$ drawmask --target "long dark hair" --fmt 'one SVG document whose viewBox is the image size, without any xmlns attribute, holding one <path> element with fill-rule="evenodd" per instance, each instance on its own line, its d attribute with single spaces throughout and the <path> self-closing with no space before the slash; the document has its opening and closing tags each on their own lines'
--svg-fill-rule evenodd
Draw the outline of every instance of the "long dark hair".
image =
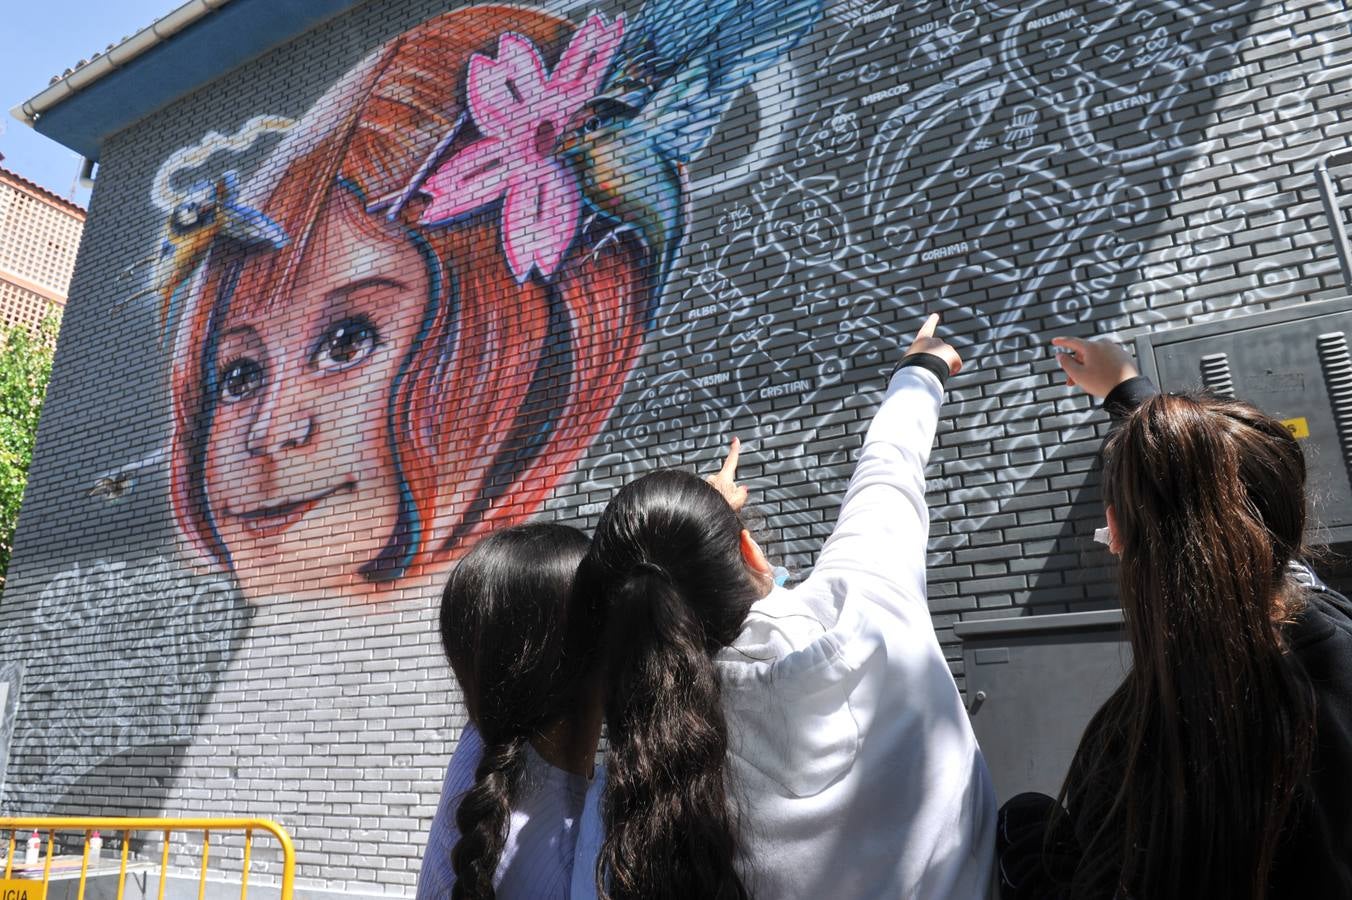
<svg viewBox="0 0 1352 900">
<path fill-rule="evenodd" d="M 1107 441 L 1104 454 L 1103 495 L 1114 516 L 1120 554 L 1119 583 L 1135 665 L 1124 683 L 1097 713 L 1077 751 L 1063 795 L 1081 826 L 1085 857 L 1076 875 L 1074 897 L 1188 897 L 1265 898 L 1285 825 L 1296 815 L 1313 755 L 1313 694 L 1304 670 L 1288 657 L 1277 623 L 1298 610 L 1301 596 L 1287 569 L 1301 551 L 1305 524 L 1305 465 L 1301 449 L 1283 425 L 1248 404 L 1206 396 L 1160 395 L 1144 403 Z"/>
<path fill-rule="evenodd" d="M 595 631 L 571 613 L 575 576 L 590 543 L 581 530 L 556 524 L 533 524 L 503 529 L 480 540 L 453 570 L 442 596 L 440 627 L 443 649 L 463 693 L 469 717 L 481 734 L 485 749 L 472 786 L 462 799 L 455 815 L 460 837 L 451 855 L 456 876 L 453 898 L 494 898 L 493 878 L 507 837 L 510 812 L 523 779 L 528 741 L 577 710 Z"/>
<path fill-rule="evenodd" d="M 737 848 L 736 827 L 724 771 L 728 737 L 713 655 L 735 639 L 752 604 L 761 595 L 743 563 L 739 547 L 742 522 L 719 493 L 694 474 L 664 469 L 622 487 L 603 514 L 579 576 L 579 588 L 600 602 L 607 618 L 602 647 L 608 734 L 607 783 L 601 806 L 607 834 L 596 872 L 600 895 L 614 900 L 710 898 L 717 900 L 749 896 L 732 865 Z"/>
</svg>

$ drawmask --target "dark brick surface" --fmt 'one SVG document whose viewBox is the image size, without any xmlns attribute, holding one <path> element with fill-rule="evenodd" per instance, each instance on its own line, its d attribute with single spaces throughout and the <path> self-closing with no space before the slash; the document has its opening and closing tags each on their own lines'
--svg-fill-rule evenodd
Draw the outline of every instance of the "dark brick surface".
<svg viewBox="0 0 1352 900">
<path fill-rule="evenodd" d="M 925 311 L 940 311 L 968 366 L 953 382 L 931 467 L 931 612 L 960 686 L 963 674 L 955 621 L 1113 606 L 1107 554 L 1089 539 L 1101 520 L 1092 465 L 1105 417 L 1063 387 L 1045 342 L 1054 334 L 1133 336 L 1145 331 L 1344 294 L 1311 170 L 1317 157 L 1348 145 L 1352 36 L 1345 2 L 1138 3 L 848 2 L 832 3 L 810 40 L 733 107 L 711 148 L 687 173 L 688 235 L 643 352 L 604 430 L 543 503 L 542 515 L 590 527 L 617 485 L 660 464 L 712 469 L 728 433 L 741 434 L 758 527 L 774 555 L 801 575 L 830 529 L 852 458 L 890 370 Z M 134 263 L 156 252 L 165 217 L 150 201 L 154 175 L 170 154 L 263 113 L 297 117 L 378 44 L 446 9 L 432 0 L 367 2 L 149 117 L 107 142 L 67 312 L 4 603 L 5 657 L 25 664 L 4 797 L 6 811 L 266 815 L 285 821 L 303 849 L 302 876 L 334 887 L 410 895 L 445 762 L 463 716 L 435 638 L 435 582 L 397 591 L 376 603 L 298 590 L 246 601 L 226 574 L 191 564 L 169 504 L 170 365 L 153 298 L 115 308 L 147 282 Z M 100 475 L 143 460 L 132 489 L 114 502 L 88 495 Z M 350 552 L 340 530 L 305 558 L 317 572 Z M 262 150 L 212 160 L 205 170 L 257 168 Z M 236 865 L 241 848 L 227 841 L 211 858 Z M 580 23 L 586 7 L 551 8 Z"/>
</svg>

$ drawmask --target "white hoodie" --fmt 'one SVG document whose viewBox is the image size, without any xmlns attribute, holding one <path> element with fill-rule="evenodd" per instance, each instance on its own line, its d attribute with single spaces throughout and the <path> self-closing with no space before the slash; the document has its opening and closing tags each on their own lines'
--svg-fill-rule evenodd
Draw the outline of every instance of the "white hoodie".
<svg viewBox="0 0 1352 900">
<path fill-rule="evenodd" d="M 934 437 L 943 388 L 934 374 L 912 365 L 894 375 L 883 403 L 868 432 L 836 525 L 808 579 L 793 589 L 776 588 L 752 607 L 740 636 L 716 656 L 730 736 L 729 781 L 740 830 L 739 872 L 756 900 L 894 898 L 982 900 L 987 894 L 994 857 L 995 792 L 934 630 L 926 602 L 925 558 L 928 530 L 924 472 Z M 594 872 L 603 836 L 598 804 L 605 777 L 591 787 L 582 816 L 572 888 L 573 899 L 596 897 Z"/>
</svg>

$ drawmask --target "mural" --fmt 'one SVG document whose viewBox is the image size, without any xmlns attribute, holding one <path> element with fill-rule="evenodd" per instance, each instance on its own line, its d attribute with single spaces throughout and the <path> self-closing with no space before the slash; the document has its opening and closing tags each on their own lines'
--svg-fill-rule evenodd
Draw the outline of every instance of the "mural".
<svg viewBox="0 0 1352 900">
<path fill-rule="evenodd" d="M 35 611 L 49 626 L 15 641 L 34 648 L 54 646 L 15 748 L 27 771 L 41 773 L 41 792 L 14 785 L 26 808 L 47 807 L 103 761 L 135 747 L 189 745 L 193 725 L 223 681 L 237 686 L 260 655 L 238 651 L 251 629 L 270 643 L 297 640 L 296 631 L 256 608 L 339 597 L 355 617 L 381 610 L 371 602 L 434 595 L 442 574 L 478 535 L 536 514 L 609 420 L 649 333 L 687 229 L 688 164 L 704 152 L 730 106 L 764 70 L 784 60 L 820 18 L 821 0 L 781 4 L 652 0 L 631 19 L 586 11 L 574 20 L 520 7 L 481 4 L 438 16 L 390 40 L 339 79 L 299 119 L 257 114 L 231 134 L 213 132 L 163 158 L 150 197 L 164 224 L 156 252 L 124 273 L 151 283 L 116 300 L 114 311 L 152 305 L 170 370 L 172 429 L 165 449 L 97 475 L 87 496 L 117 502 L 164 466 L 179 549 L 198 573 L 159 557 L 150 562 L 77 564 L 47 583 Z M 114 625 L 128 609 L 159 607 L 136 641 Z M 158 692 L 126 694 L 124 679 L 108 680 L 108 665 Z"/>
<path fill-rule="evenodd" d="M 8 758 L 21 760 L 25 770 L 38 775 L 36 781 L 6 779 L 6 799 L 21 798 L 24 810 L 47 810 L 101 762 L 133 748 L 181 746 L 192 741 L 201 706 L 224 672 L 249 623 L 250 612 L 227 577 L 196 577 L 172 558 L 160 556 L 131 565 L 119 560 L 100 560 L 64 570 L 42 589 L 29 616 L 31 627 L 6 626 L 2 635 L 8 654 L 23 671 L 22 716 L 15 725 Z M 160 777 L 167 777 L 173 768 L 166 764 Z M 143 783 L 146 801 L 154 793 Z"/>
<path fill-rule="evenodd" d="M 857 436 L 920 312 L 938 309 L 969 362 L 932 468 L 935 611 L 1024 603 L 1034 568 L 1056 552 L 1073 483 L 1084 479 L 1068 457 L 1094 436 L 1086 412 L 1048 391 L 1041 342 L 1052 333 L 1113 333 L 1297 296 L 1310 277 L 1286 185 L 1337 138 L 1301 139 L 1338 115 L 1322 108 L 1348 70 L 1334 39 L 1313 41 L 1299 30 L 1342 9 L 1334 0 L 1260 14 L 1260 0 L 1225 5 L 1204 0 L 1032 0 L 631 0 L 560 0 L 547 8 L 413 0 L 364 5 L 270 61 L 248 64 L 246 105 L 193 98 L 164 115 L 219 131 L 128 134 L 103 175 L 102 192 L 125 180 L 146 214 L 107 266 L 108 304 L 158 346 L 168 377 L 137 382 L 147 439 L 125 458 L 89 452 L 29 489 L 68 519 L 89 513 L 97 551 L 25 523 L 65 557 L 16 556 L 30 586 L 7 596 L 1 658 L 26 661 L 4 800 L 27 811 L 47 809 L 138 748 L 178 747 L 184 780 L 162 790 L 196 810 L 224 796 L 272 797 L 278 772 L 324 771 L 290 813 L 362 872 L 364 848 L 420 820 L 437 789 L 450 704 L 430 619 L 438 582 L 464 548 L 490 529 L 540 514 L 586 525 L 622 481 L 656 465 L 708 465 L 734 429 L 776 553 L 795 573 L 806 569 L 832 522 Z M 113 353 L 98 310 L 73 309 L 66 325 L 90 369 Z M 1280 91 L 1250 78 L 1278 40 L 1299 60 L 1300 84 Z M 1294 249 L 1235 261 L 1255 228 Z M 371 811 L 370 832 L 325 817 L 358 801 Z M 271 715 L 262 738 L 231 716 L 242 703 Z M 1257 146 L 1255 162 L 1216 174 L 1241 147 Z M 93 427 L 69 399 L 46 413 Z M 401 786 L 358 799 L 363 778 Z M 416 854 L 417 837 L 390 839 L 390 853 Z M 283 83 L 298 71 L 324 73 L 312 87 Z M 1248 111 L 1268 103 L 1282 114 L 1260 123 Z M 978 564 L 949 565 L 963 551 L 983 554 Z"/>
<path fill-rule="evenodd" d="M 313 589 L 377 598 L 405 579 L 438 572 L 479 534 L 533 514 L 602 430 L 638 357 L 685 231 L 685 165 L 703 152 L 731 103 L 760 72 L 784 57 L 819 18 L 819 0 L 776 5 L 653 0 L 630 22 L 593 12 L 581 24 L 516 7 L 477 6 L 434 19 L 385 45 L 333 87 L 284 137 L 245 185 L 228 173 L 196 187 L 170 214 L 158 292 L 166 320 L 181 296 L 173 338 L 175 421 L 171 456 L 175 516 L 199 558 L 232 573 L 250 599 Z M 230 141 L 211 135 L 206 147 L 247 146 L 279 122 L 262 118 Z M 195 174 L 187 164 L 209 157 L 198 148 L 175 156 L 157 184 Z M 340 535 L 345 553 L 335 560 L 329 537 Z"/>
</svg>

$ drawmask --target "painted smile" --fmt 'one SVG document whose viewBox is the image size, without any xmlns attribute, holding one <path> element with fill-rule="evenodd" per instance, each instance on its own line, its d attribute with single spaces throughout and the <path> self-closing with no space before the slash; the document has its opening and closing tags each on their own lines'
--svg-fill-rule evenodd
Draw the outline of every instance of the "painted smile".
<svg viewBox="0 0 1352 900">
<path fill-rule="evenodd" d="M 226 507 L 226 514 L 242 521 L 245 528 L 250 534 L 260 537 L 271 537 L 287 530 L 322 502 L 333 496 L 354 491 L 356 487 L 356 480 L 347 480 L 314 495 L 280 503 L 263 505 L 251 510 L 238 512 Z"/>
</svg>

